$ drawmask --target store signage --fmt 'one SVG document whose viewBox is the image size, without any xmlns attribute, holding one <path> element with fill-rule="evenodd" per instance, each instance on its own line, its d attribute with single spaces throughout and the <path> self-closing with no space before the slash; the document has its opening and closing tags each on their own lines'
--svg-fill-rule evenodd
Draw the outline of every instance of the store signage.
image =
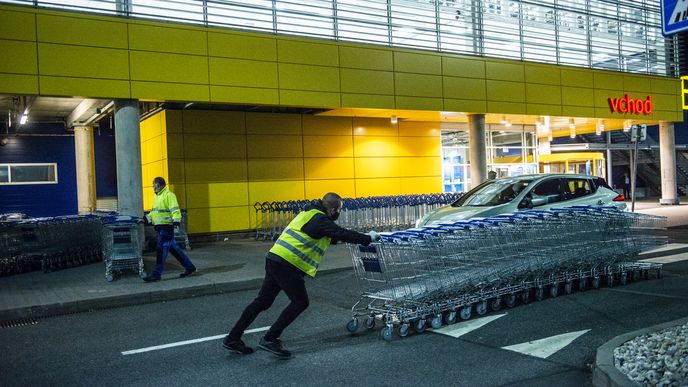
<svg viewBox="0 0 688 387">
<path fill-rule="evenodd" d="M 688 0 L 660 0 L 662 23 L 662 32 L 665 36 L 669 36 L 679 32 L 688 30 Z"/>
<path fill-rule="evenodd" d="M 652 98 L 651 96 L 647 96 L 645 100 L 632 98 L 627 94 L 622 98 L 608 98 L 608 102 L 612 113 L 630 113 L 648 115 L 652 114 L 653 107 Z"/>
</svg>

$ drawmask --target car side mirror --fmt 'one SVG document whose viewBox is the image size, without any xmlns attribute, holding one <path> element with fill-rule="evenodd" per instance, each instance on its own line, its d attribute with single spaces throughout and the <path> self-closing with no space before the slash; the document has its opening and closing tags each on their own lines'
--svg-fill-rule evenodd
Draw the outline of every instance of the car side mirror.
<svg viewBox="0 0 688 387">
<path fill-rule="evenodd" d="M 535 207 L 547 204 L 547 198 L 533 198 L 531 202 L 533 207 Z"/>
</svg>

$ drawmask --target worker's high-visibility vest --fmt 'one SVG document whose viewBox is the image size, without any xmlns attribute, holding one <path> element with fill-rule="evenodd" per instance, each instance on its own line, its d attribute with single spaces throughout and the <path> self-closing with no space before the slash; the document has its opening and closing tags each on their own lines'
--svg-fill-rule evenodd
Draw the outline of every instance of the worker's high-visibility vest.
<svg viewBox="0 0 688 387">
<path fill-rule="evenodd" d="M 270 250 L 270 252 L 279 256 L 312 277 L 315 276 L 322 257 L 330 245 L 331 237 L 325 237 L 318 239 L 313 239 L 300 229 L 317 214 L 325 214 L 317 209 L 313 209 L 308 211 L 304 211 L 298 214 L 287 226 L 273 246 Z"/>
<path fill-rule="evenodd" d="M 171 225 L 175 222 L 181 222 L 181 212 L 175 194 L 170 191 L 167 186 L 156 194 L 153 203 L 153 207 L 149 214 L 154 225 Z"/>
</svg>

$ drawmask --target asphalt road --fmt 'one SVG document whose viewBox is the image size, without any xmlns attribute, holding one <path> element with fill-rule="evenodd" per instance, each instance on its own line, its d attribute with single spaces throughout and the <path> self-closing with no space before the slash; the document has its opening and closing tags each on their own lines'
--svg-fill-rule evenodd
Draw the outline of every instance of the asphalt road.
<svg viewBox="0 0 688 387">
<path fill-rule="evenodd" d="M 329 385 L 396 385 L 431 384 L 477 386 L 591 386 L 591 368 L 597 347 L 619 334 L 688 316 L 688 260 L 666 265 L 661 278 L 632 282 L 625 286 L 584 291 L 502 310 L 449 326 L 453 329 L 478 322 L 492 321 L 457 338 L 429 331 L 386 342 L 379 337 L 380 323 L 372 332 L 363 328 L 354 334 L 347 333 L 345 325 L 350 318 L 350 309 L 359 292 L 354 274 L 350 271 L 324 275 L 306 282 L 311 296 L 311 306 L 282 336 L 285 346 L 296 354 L 292 360 L 280 360 L 260 350 L 250 355 L 235 355 L 222 348 L 220 335 L 224 335 L 257 291 L 250 291 L 47 318 L 30 325 L 0 329 L 0 346 L 3 356 L 0 366 L 0 386 L 126 386 Z M 531 355 L 503 348 L 525 343 L 526 348 L 546 338 L 573 333 L 573 341 L 559 349 L 548 345 L 549 355 Z M 286 298 L 281 295 L 271 309 L 260 316 L 250 328 L 264 328 L 271 323 L 286 304 Z M 255 346 L 263 333 L 255 332 L 243 336 L 248 345 Z M 154 350 L 149 347 L 181 342 L 195 339 L 203 341 Z M 144 352 L 123 354 L 141 348 Z"/>
</svg>

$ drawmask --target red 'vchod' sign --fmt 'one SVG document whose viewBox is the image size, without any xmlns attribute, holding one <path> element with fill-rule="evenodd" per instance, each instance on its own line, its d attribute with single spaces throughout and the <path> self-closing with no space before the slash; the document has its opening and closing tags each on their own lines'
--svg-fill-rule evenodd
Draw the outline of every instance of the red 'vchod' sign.
<svg viewBox="0 0 688 387">
<path fill-rule="evenodd" d="M 646 100 L 630 98 L 627 93 L 623 98 L 608 98 L 608 102 L 612 113 L 630 113 L 648 115 L 652 113 L 653 108 L 652 97 L 647 95 Z"/>
</svg>

